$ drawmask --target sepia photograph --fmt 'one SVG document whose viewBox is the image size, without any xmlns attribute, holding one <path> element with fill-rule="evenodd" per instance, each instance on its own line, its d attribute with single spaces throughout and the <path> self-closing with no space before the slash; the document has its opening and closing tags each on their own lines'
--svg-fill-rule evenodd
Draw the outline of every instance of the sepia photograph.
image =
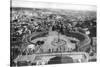
<svg viewBox="0 0 100 67">
<path fill-rule="evenodd" d="M 86 5 L 76 4 L 58 3 L 40 2 L 27 1 L 19 0 L 10 0 L 10 42 L 10 65 L 11 67 L 28 66 L 45 65 L 60 64 L 79 63 L 96 62 L 97 60 L 97 14 L 96 5 Z"/>
</svg>

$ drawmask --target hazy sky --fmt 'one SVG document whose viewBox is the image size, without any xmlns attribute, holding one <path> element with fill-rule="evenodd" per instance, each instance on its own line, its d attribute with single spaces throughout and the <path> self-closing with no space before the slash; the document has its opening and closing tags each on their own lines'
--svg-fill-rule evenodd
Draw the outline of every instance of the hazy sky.
<svg viewBox="0 0 100 67">
<path fill-rule="evenodd" d="M 12 1 L 12 6 L 15 7 L 24 7 L 37 8 L 49 8 L 62 9 L 66 9 L 79 10 L 83 10 L 96 11 L 96 6 L 94 5 L 76 5 L 70 4 L 60 3 L 56 3 L 42 2 L 38 2 L 34 1 L 36 2 L 27 1 L 13 0 Z"/>
</svg>

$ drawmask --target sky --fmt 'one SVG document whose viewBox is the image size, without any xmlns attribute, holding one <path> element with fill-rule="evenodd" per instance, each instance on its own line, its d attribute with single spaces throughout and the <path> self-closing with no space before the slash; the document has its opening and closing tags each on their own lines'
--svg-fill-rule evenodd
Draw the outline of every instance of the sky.
<svg viewBox="0 0 100 67">
<path fill-rule="evenodd" d="M 76 4 L 62 3 L 58 3 L 44 2 L 32 1 L 28 0 L 30 1 L 26 0 L 22 1 L 24 0 L 12 0 L 12 7 L 25 7 L 29 8 L 27 7 L 32 8 L 51 8 L 60 9 L 64 9 L 77 10 L 85 10 L 92 11 L 96 11 L 97 7 L 96 9 L 96 5 L 82 5 Z"/>
</svg>

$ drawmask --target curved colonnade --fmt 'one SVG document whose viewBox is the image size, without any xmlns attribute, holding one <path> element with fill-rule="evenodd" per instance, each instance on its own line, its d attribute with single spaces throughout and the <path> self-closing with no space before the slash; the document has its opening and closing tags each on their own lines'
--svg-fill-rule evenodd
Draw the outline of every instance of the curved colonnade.
<svg viewBox="0 0 100 67">
<path fill-rule="evenodd" d="M 88 46 L 89 46 L 90 42 L 91 42 L 90 37 L 89 39 L 88 35 L 78 32 L 68 32 L 70 33 L 66 33 L 65 36 L 70 37 L 71 37 L 75 38 L 79 40 L 78 47 L 78 51 L 84 51 L 84 48 Z M 28 36 L 27 37 L 27 42 L 31 44 L 33 44 L 33 40 L 39 37 L 47 37 L 47 33 L 49 32 L 45 31 L 43 32 L 35 32 Z"/>
</svg>

